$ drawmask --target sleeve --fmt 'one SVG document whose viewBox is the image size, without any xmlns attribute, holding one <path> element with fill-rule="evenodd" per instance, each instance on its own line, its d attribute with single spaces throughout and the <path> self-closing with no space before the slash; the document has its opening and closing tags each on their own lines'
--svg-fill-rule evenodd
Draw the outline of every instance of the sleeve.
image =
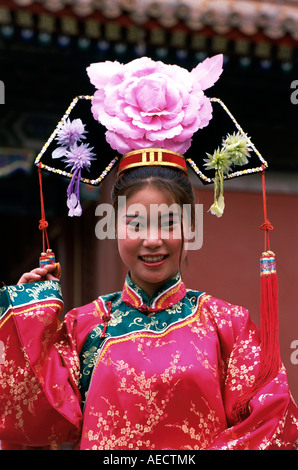
<svg viewBox="0 0 298 470">
<path fill-rule="evenodd" d="M 260 348 L 259 343 L 259 330 L 252 321 L 247 310 L 213 299 L 209 308 L 209 313 L 219 336 L 224 374 L 223 387 L 222 391 L 228 426 L 216 439 L 209 450 L 293 450 L 298 448 L 298 409 L 291 396 L 289 390 L 285 368 L 282 364 L 279 372 L 275 378 L 260 389 L 249 403 L 249 414 L 240 422 L 234 420 L 234 406 L 244 390 L 251 386 L 258 372 Z"/>
<path fill-rule="evenodd" d="M 45 281 L 43 282 L 3 287 L 0 291 L 0 438 L 4 443 L 3 448 L 9 448 L 10 442 L 13 449 L 15 445 L 42 446 L 50 445 L 53 449 L 60 442 L 75 442 L 79 438 L 82 418 L 80 393 L 78 387 L 80 368 L 75 336 L 76 322 L 76 310 L 67 314 L 63 323 L 59 319 L 63 306 L 61 290 L 59 281 Z"/>
</svg>

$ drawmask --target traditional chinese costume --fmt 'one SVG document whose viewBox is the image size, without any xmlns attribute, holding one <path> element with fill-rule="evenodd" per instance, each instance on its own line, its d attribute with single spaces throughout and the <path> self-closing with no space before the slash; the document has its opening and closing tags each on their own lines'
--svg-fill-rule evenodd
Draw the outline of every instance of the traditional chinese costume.
<svg viewBox="0 0 298 470">
<path fill-rule="evenodd" d="M 234 406 L 242 392 L 252 385 L 259 366 L 259 333 L 246 310 L 200 292 L 186 289 L 179 273 L 150 298 L 127 275 L 123 291 L 100 297 L 90 304 L 73 310 L 66 314 L 63 321 L 59 320 L 63 304 L 59 281 L 50 281 L 5 287 L 0 290 L 1 311 L 0 340 L 5 345 L 0 367 L 0 437 L 3 441 L 3 449 L 14 445 L 41 446 L 71 442 L 76 449 L 136 450 L 141 449 L 296 449 L 298 435 L 298 412 L 289 392 L 285 370 L 282 366 L 277 376 L 255 395 L 249 404 L 249 414 L 239 422 L 234 419 Z"/>
</svg>

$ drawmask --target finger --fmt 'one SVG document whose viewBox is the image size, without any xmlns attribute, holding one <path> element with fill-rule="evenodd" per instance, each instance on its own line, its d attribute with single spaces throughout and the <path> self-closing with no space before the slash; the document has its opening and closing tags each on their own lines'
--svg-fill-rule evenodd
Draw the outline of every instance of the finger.
<svg viewBox="0 0 298 470">
<path fill-rule="evenodd" d="M 53 263 L 55 264 L 45 265 L 46 270 L 47 268 L 46 280 L 60 280 L 61 274 L 61 268 L 59 263 Z"/>
<path fill-rule="evenodd" d="M 27 284 L 25 283 L 35 282 L 41 280 L 42 276 L 40 274 L 32 272 L 30 272 L 22 275 L 18 282 L 18 284 Z"/>
<path fill-rule="evenodd" d="M 19 278 L 18 284 L 23 284 L 32 282 L 36 282 L 46 280 L 59 280 L 59 277 L 56 277 L 57 263 L 55 264 L 49 264 L 42 267 L 36 268 L 29 272 L 23 274 L 20 279 Z"/>
<path fill-rule="evenodd" d="M 48 273 L 49 272 L 50 272 L 54 270 L 55 268 L 55 264 L 53 263 L 49 263 L 51 264 L 47 264 L 43 266 L 43 269 L 46 269 Z"/>
<path fill-rule="evenodd" d="M 48 269 L 44 268 L 36 268 L 31 271 L 23 274 L 20 279 L 19 278 L 18 284 L 23 284 L 32 282 L 36 282 L 45 279 L 48 273 Z"/>
<path fill-rule="evenodd" d="M 49 273 L 46 277 L 46 280 L 60 280 L 58 278 L 50 274 Z"/>
</svg>

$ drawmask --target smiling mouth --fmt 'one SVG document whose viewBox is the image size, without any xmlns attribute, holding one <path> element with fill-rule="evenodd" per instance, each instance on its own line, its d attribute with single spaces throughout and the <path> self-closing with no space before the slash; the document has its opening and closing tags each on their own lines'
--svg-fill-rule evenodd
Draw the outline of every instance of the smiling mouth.
<svg viewBox="0 0 298 470">
<path fill-rule="evenodd" d="M 143 262 L 151 264 L 157 263 L 161 262 L 166 259 L 168 255 L 153 255 L 155 256 L 149 255 L 151 256 L 141 256 L 139 257 Z"/>
</svg>

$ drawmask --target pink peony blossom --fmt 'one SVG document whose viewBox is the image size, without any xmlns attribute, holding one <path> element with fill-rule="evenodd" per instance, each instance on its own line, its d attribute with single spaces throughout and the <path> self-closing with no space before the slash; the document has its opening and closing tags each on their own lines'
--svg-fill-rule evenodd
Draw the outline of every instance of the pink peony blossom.
<svg viewBox="0 0 298 470">
<path fill-rule="evenodd" d="M 127 64 L 109 61 L 92 64 L 86 69 L 91 82 L 97 89 L 92 100 L 92 112 L 95 119 L 107 128 L 106 139 L 113 149 L 122 154 L 142 148 L 155 147 L 164 148 L 184 154 L 190 146 L 193 134 L 199 129 L 207 126 L 212 116 L 212 108 L 209 98 L 205 96 L 204 90 L 212 86 L 218 79 L 222 72 L 223 55 L 218 55 L 211 58 L 207 58 L 190 72 L 176 65 L 169 65 L 144 57 L 134 60 Z"/>
</svg>

